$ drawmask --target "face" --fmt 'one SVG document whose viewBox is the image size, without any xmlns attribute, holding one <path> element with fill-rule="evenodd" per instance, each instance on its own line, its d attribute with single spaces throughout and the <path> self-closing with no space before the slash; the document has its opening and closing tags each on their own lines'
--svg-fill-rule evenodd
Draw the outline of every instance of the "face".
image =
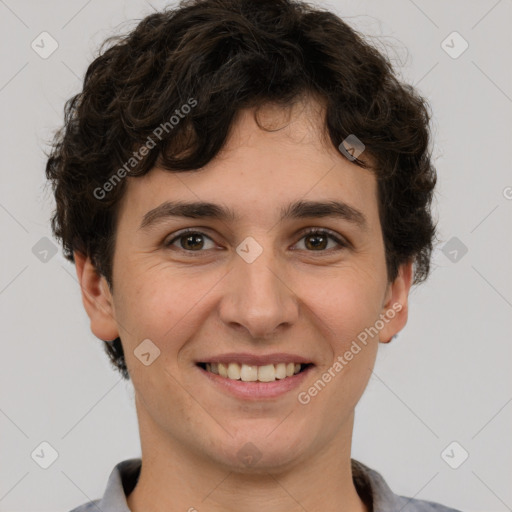
<svg viewBox="0 0 512 512">
<path fill-rule="evenodd" d="M 103 340 L 121 336 L 128 368 L 134 386 L 143 446 L 145 436 L 185 455 L 230 468 L 244 468 L 246 454 L 257 454 L 259 469 L 291 467 L 314 457 L 350 436 L 354 409 L 368 382 L 380 341 L 386 342 L 405 325 L 411 265 L 403 266 L 396 281 L 388 284 L 375 176 L 345 158 L 321 136 L 319 105 L 310 103 L 298 109 L 284 111 L 267 107 L 260 112 L 264 125 L 286 126 L 276 132 L 259 129 L 250 110 L 242 112 L 221 155 L 199 171 L 174 173 L 155 168 L 143 178 L 129 178 L 119 213 L 114 259 L 112 296 L 104 283 L 100 281 L 93 301 L 87 306 L 93 332 Z M 217 208 L 180 209 L 175 208 L 177 203 L 213 203 Z M 295 372 L 295 362 L 301 364 L 299 373 L 283 378 L 287 369 Z"/>
</svg>

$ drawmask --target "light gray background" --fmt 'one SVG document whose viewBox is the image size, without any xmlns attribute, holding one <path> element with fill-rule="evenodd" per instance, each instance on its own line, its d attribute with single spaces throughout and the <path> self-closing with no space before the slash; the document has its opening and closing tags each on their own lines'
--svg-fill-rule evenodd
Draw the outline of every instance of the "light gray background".
<svg viewBox="0 0 512 512">
<path fill-rule="evenodd" d="M 409 324 L 391 344 L 381 346 L 375 372 L 356 413 L 353 457 L 380 471 L 395 493 L 436 501 L 467 511 L 512 511 L 512 387 L 511 383 L 512 243 L 512 181 L 510 149 L 512 139 L 511 0 L 421 0 L 365 1 L 333 0 L 325 3 L 388 52 L 403 76 L 430 99 L 434 115 L 435 154 L 439 180 L 435 209 L 442 240 L 434 256 L 434 271 L 429 281 L 412 292 Z M 31 250 L 42 237 L 51 237 L 49 221 L 54 199 L 44 191 L 45 144 L 62 121 L 63 102 L 80 89 L 80 81 L 99 44 L 123 21 L 140 19 L 164 2 L 77 0 L 70 1 L 0 0 L 0 43 L 1 173 L 0 218 L 2 229 L 0 292 L 2 347 L 0 386 L 0 511 L 64 511 L 101 495 L 113 466 L 121 460 L 141 455 L 131 386 L 110 368 L 100 342 L 90 333 L 73 267 L 59 253 L 44 263 Z M 48 59 L 42 59 L 30 46 L 42 31 L 48 31 L 60 46 Z M 58 459 L 45 471 L 30 456 L 43 440 L 48 442 L 58 451 Z M 454 440 L 469 452 L 469 458 L 457 469 L 450 468 L 440 454 Z M 469 43 L 469 48 L 455 60 L 446 53 L 440 43 L 455 30 Z M 468 252 L 455 263 L 441 249 L 454 236 L 468 248 Z M 447 42 L 457 50 L 460 41 Z"/>
</svg>

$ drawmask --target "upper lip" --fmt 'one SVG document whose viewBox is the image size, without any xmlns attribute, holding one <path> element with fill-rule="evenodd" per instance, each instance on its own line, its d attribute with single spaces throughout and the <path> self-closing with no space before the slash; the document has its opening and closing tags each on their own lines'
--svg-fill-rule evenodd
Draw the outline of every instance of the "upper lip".
<svg viewBox="0 0 512 512">
<path fill-rule="evenodd" d="M 235 362 L 237 363 L 256 366 L 261 366 L 270 364 L 289 363 L 312 364 L 312 360 L 295 354 L 287 353 L 278 353 L 262 355 L 258 355 L 247 353 L 226 353 L 224 354 L 212 355 L 196 361 L 196 363 L 220 363 L 227 364 Z"/>
</svg>

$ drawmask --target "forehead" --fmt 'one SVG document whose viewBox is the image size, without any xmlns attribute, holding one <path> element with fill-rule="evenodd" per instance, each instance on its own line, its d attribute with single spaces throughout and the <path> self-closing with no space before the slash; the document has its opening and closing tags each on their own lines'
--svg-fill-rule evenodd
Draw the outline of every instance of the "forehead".
<svg viewBox="0 0 512 512">
<path fill-rule="evenodd" d="M 374 173 L 358 166 L 347 160 L 332 144 L 324 132 L 322 110 L 319 104 L 312 103 L 285 109 L 271 106 L 259 109 L 256 120 L 254 109 L 240 112 L 223 149 L 216 157 L 200 170 L 173 172 L 156 167 L 143 177 L 129 178 L 120 209 L 121 216 L 129 214 L 132 222 L 143 222 L 149 211 L 167 201 L 204 202 L 218 204 L 232 213 L 230 220 L 240 223 L 261 222 L 269 225 L 284 217 L 283 213 L 290 210 L 291 205 L 300 201 L 342 202 L 354 210 L 361 211 L 370 222 L 378 218 L 377 189 Z"/>
</svg>

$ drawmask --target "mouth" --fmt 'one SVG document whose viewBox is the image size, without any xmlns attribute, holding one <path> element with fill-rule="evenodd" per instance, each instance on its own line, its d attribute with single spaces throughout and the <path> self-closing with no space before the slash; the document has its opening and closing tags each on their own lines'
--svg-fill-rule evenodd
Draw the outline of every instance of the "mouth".
<svg viewBox="0 0 512 512">
<path fill-rule="evenodd" d="M 217 375 L 222 378 L 234 381 L 267 383 L 279 380 L 286 380 L 306 371 L 313 366 L 313 363 L 285 362 L 279 362 L 274 364 L 256 365 L 237 362 L 221 363 L 223 362 L 198 362 L 197 365 L 209 374 Z"/>
<path fill-rule="evenodd" d="M 215 390 L 244 401 L 275 401 L 288 395 L 311 379 L 315 368 L 315 364 L 312 359 L 308 359 L 298 354 L 284 352 L 269 354 L 262 354 L 234 352 L 214 355 L 204 356 L 204 359 L 195 361 L 195 366 L 200 374 L 205 378 L 204 383 L 212 385 Z"/>
</svg>

